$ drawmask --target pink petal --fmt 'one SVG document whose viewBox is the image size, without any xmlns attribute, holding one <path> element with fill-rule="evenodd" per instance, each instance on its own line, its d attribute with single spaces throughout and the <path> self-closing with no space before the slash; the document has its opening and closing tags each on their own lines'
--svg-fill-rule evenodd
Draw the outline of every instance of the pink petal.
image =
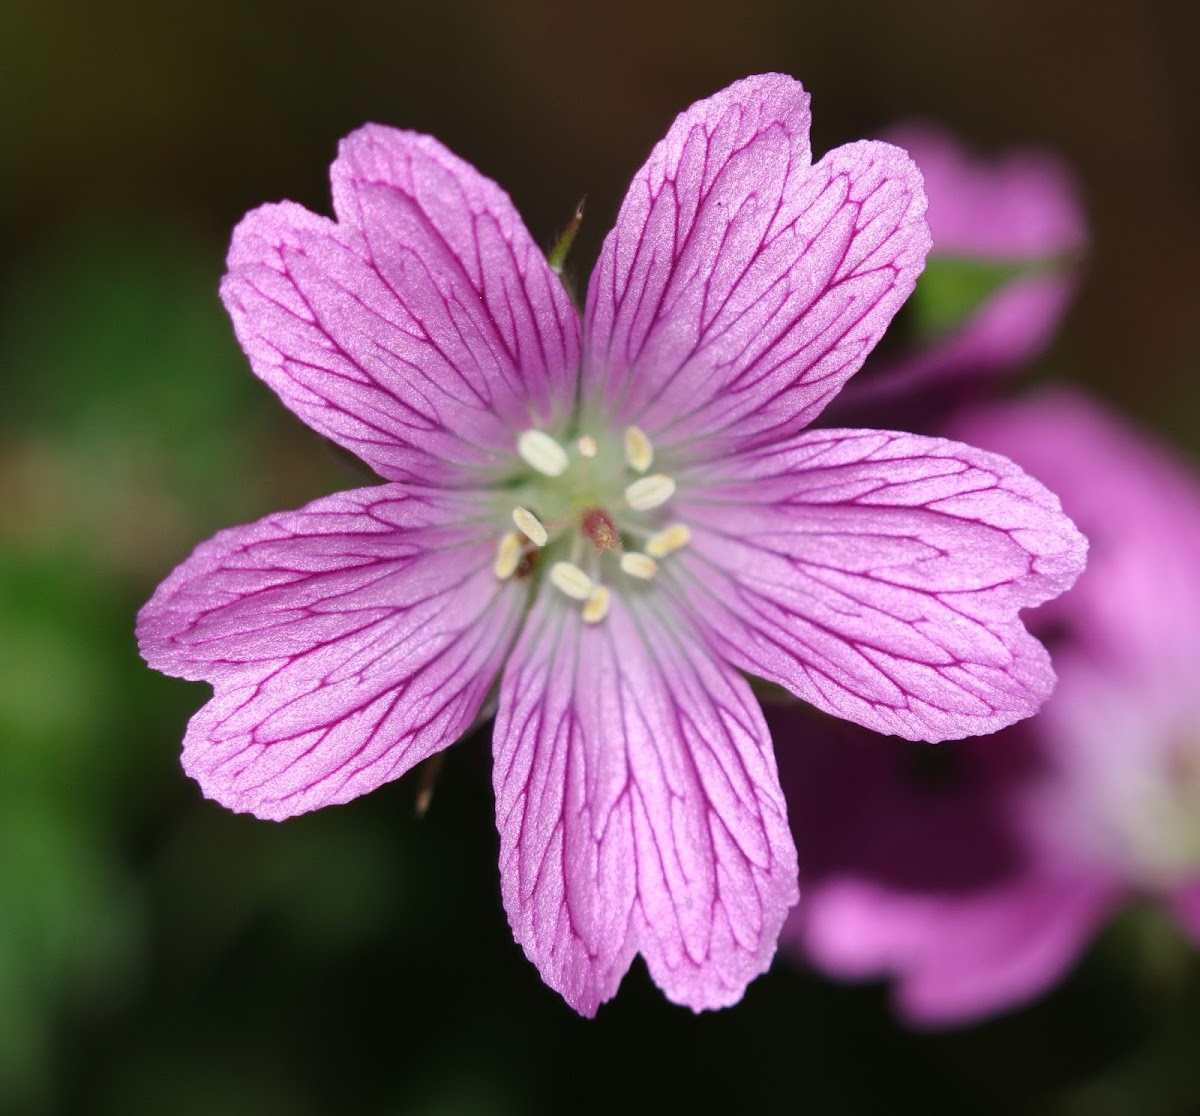
<svg viewBox="0 0 1200 1116">
<path fill-rule="evenodd" d="M 491 570 L 496 539 L 469 519 L 472 510 L 465 500 L 438 494 L 411 494 L 392 484 L 329 496 L 300 509 L 222 532 L 202 546 L 165 581 L 139 615 L 138 638 L 146 662 L 169 675 L 211 681 L 216 695 L 191 721 L 184 744 L 184 766 L 208 796 L 235 810 L 277 819 L 348 800 L 399 776 L 423 758 L 453 742 L 473 723 L 515 635 L 528 592 L 520 582 L 498 582 Z"/>
<path fill-rule="evenodd" d="M 532 425 L 552 427 L 567 417 L 563 409 L 573 400 L 579 355 L 579 317 L 503 190 L 429 137 L 369 124 L 343 140 L 332 175 L 337 224 L 291 203 L 265 206 L 248 214 L 235 231 L 221 293 L 254 370 L 310 426 L 348 448 L 387 478 L 429 481 L 446 474 L 448 463 L 487 467 L 513 448 L 516 434 Z"/>
<path fill-rule="evenodd" d="M 922 171 L 929 204 L 928 217 L 936 254 L 991 260 L 1016 260 L 1061 257 L 1084 249 L 1088 234 L 1076 183 L 1069 167 L 1053 153 L 1037 149 L 1015 149 L 990 159 L 973 156 L 949 133 L 929 122 L 914 122 L 892 129 L 886 138 L 909 152 Z"/>
<path fill-rule="evenodd" d="M 584 626 L 574 606 L 551 597 L 539 601 L 504 674 L 494 743 L 503 896 L 515 935 L 546 981 L 583 1014 L 592 1015 L 615 991 L 636 952 L 643 954 L 654 979 L 670 998 L 698 1010 L 728 1005 L 739 1000 L 747 983 L 769 966 L 786 912 L 796 902 L 796 860 L 766 726 L 745 681 L 708 656 L 691 632 L 667 626 L 659 612 L 616 601 L 603 623 Z"/>
<path fill-rule="evenodd" d="M 693 531 L 693 545 L 679 554 L 680 590 L 707 627 L 712 643 L 733 665 L 784 686 L 823 710 L 873 729 L 915 739 L 942 740 L 993 731 L 1037 711 L 1055 681 L 1045 650 L 1025 629 L 1017 613 L 1068 589 L 1083 568 L 1086 543 L 1049 492 L 1006 459 L 956 443 L 887 431 L 811 431 L 774 450 L 735 458 L 717 475 L 681 475 L 674 511 Z"/>
<path fill-rule="evenodd" d="M 845 877 L 808 890 L 801 911 L 805 949 L 817 965 L 832 975 L 848 978 L 895 976 L 897 1008 L 908 1021 L 932 1027 L 962 1024 L 1023 1004 L 1059 981 L 1076 961 L 1090 938 L 1120 899 L 1120 888 L 1111 880 L 1081 874 L 1031 873 L 1015 877 L 1011 887 L 995 887 L 964 895 L 932 895 L 893 889 L 881 884 Z"/>
<path fill-rule="evenodd" d="M 927 216 L 933 241 L 931 256 L 1004 264 L 1025 264 L 1029 269 L 1005 284 L 949 335 L 895 358 L 872 361 L 864 376 L 855 378 L 824 419 L 832 425 L 871 425 L 876 419 L 892 425 L 898 405 L 929 429 L 929 415 L 945 414 L 941 405 L 963 391 L 978 390 L 980 378 L 1011 371 L 1037 357 L 1050 343 L 1074 294 L 1078 278 L 1075 267 L 1088 242 L 1082 204 L 1070 169 L 1051 153 L 1034 149 L 1010 151 L 994 159 L 978 159 L 965 150 L 952 136 L 933 125 L 920 122 L 893 129 L 886 138 L 906 150 L 922 171 L 929 206 Z"/>
<path fill-rule="evenodd" d="M 633 181 L 614 228 L 607 239 L 589 288 L 586 321 L 585 399 L 620 422 L 635 422 L 664 446 L 718 435 L 734 444 L 784 436 L 804 428 L 860 365 L 914 285 L 929 244 L 920 174 L 904 152 L 883 143 L 855 143 L 838 149 L 810 165 L 808 97 L 798 83 L 779 74 L 744 79 L 682 114 Z"/>
<path fill-rule="evenodd" d="M 1092 540 L 1088 574 L 1071 594 L 1048 610 L 1055 624 L 1067 628 L 1089 654 L 1154 680 L 1161 680 L 1178 695 L 1177 707 L 1190 699 L 1196 663 L 1200 660 L 1200 574 L 1196 570 L 1200 548 L 1200 484 L 1193 468 L 1120 418 L 1080 393 L 1058 389 L 1036 394 L 1018 402 L 970 409 L 957 417 L 951 435 L 1009 456 L 1060 495 L 1065 509 Z"/>
<path fill-rule="evenodd" d="M 1053 339 L 1078 285 L 1074 272 L 1064 269 L 1018 277 L 996 292 L 958 328 L 945 337 L 895 359 L 871 363 L 861 376 L 855 378 L 821 417 L 832 425 L 868 425 L 877 420 L 916 429 L 942 430 L 944 416 L 985 385 L 995 391 L 994 376 L 1015 371 L 1037 358 Z"/>
<path fill-rule="evenodd" d="M 781 944 L 796 949 L 830 975 L 850 979 L 894 977 L 897 1001 L 908 1020 L 926 1025 L 961 1023 L 1019 1004 L 1056 982 L 1079 955 L 1095 928 L 1125 890 L 1117 873 L 1082 858 L 1041 823 L 1041 792 L 1053 776 L 1036 731 L 1044 716 L 1000 733 L 940 746 L 902 742 L 808 713 L 798 706 L 769 713 L 799 855 L 803 899 L 786 923 Z"/>
</svg>

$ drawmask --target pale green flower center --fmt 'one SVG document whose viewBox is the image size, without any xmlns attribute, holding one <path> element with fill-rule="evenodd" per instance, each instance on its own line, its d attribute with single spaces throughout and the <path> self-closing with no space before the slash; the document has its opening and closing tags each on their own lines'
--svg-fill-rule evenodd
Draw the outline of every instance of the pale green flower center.
<svg viewBox="0 0 1200 1116">
<path fill-rule="evenodd" d="M 499 579 L 543 575 L 556 591 L 580 603 L 583 621 L 596 624 L 608 614 L 613 588 L 633 589 L 651 582 L 659 575 L 660 562 L 689 544 L 691 534 L 686 525 L 671 520 L 667 507 L 676 492 L 676 481 L 664 472 L 651 472 L 656 452 L 648 436 L 636 426 L 628 426 L 620 438 L 611 432 L 583 433 L 565 445 L 540 429 L 525 430 L 518 438 L 516 449 L 524 468 L 516 483 L 504 491 L 513 501 L 510 512 L 513 527 L 499 539 L 493 569 Z"/>
<path fill-rule="evenodd" d="M 1200 737 L 1178 741 L 1171 751 L 1169 761 L 1160 769 L 1147 773 L 1145 778 L 1126 788 L 1125 801 L 1128 807 L 1119 821 L 1139 862 L 1154 875 L 1168 881 L 1197 872 L 1200 868 Z"/>
</svg>

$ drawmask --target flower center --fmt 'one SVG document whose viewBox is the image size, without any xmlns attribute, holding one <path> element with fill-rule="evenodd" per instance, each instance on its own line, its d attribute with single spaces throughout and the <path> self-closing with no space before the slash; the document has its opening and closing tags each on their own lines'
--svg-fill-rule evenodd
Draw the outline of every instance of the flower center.
<svg viewBox="0 0 1200 1116">
<path fill-rule="evenodd" d="M 517 452 L 527 470 L 509 491 L 515 499 L 511 509 L 512 529 L 499 540 L 493 568 L 498 579 L 532 576 L 543 570 L 553 589 L 581 603 L 582 618 L 589 623 L 601 622 L 609 611 L 612 584 L 634 592 L 658 576 L 660 561 L 688 544 L 692 535 L 684 523 L 670 522 L 665 508 L 676 492 L 676 481 L 664 472 L 650 473 L 655 454 L 650 438 L 636 426 L 628 426 L 621 439 L 585 433 L 565 446 L 543 430 L 527 429 L 517 439 Z"/>
<path fill-rule="evenodd" d="M 1135 853 L 1150 871 L 1168 878 L 1193 875 L 1200 867 L 1200 739 L 1185 738 L 1174 741 L 1163 768 L 1149 773 L 1141 785 L 1125 788 L 1130 808 L 1123 818 Z"/>
</svg>

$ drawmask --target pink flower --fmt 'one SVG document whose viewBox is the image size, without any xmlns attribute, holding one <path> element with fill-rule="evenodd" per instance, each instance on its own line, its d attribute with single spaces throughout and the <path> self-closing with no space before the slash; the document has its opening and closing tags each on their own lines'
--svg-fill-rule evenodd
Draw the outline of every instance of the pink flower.
<svg viewBox="0 0 1200 1116">
<path fill-rule="evenodd" d="M 951 406 L 970 395 L 995 390 L 997 377 L 1028 365 L 1047 348 L 1078 285 L 1078 266 L 1087 244 L 1087 230 L 1072 173 L 1053 153 L 1036 149 L 1016 149 L 987 160 L 968 153 L 953 136 L 930 122 L 919 122 L 893 128 L 888 138 L 906 149 L 924 174 L 933 247 L 915 302 L 936 312 L 919 314 L 909 330 L 915 343 L 871 364 L 831 408 L 833 421 L 873 420 L 877 414 L 894 418 L 898 410 L 919 429 L 933 429 Z M 946 302 L 962 316 L 952 324 L 940 322 L 937 308 Z"/>
<path fill-rule="evenodd" d="M 770 962 L 782 922 L 797 896 L 795 854 L 766 725 L 741 670 L 786 687 L 820 708 L 884 731 L 932 739 L 989 731 L 1035 712 L 1054 684 L 1046 651 L 1023 628 L 1017 611 L 1062 592 L 1082 569 L 1084 543 L 1052 495 L 1005 459 L 951 442 L 902 434 L 804 429 L 857 368 L 913 286 L 929 245 L 920 175 L 903 151 L 883 143 L 852 143 L 810 163 L 808 97 L 792 79 L 768 74 L 740 82 L 682 114 L 635 178 L 591 279 L 583 322 L 502 190 L 429 137 L 369 125 L 344 140 L 332 171 L 335 222 L 286 202 L 252 211 L 235 232 L 222 294 L 254 369 L 306 423 L 364 459 L 385 481 L 217 535 L 172 574 L 141 613 L 138 632 L 146 661 L 169 674 L 212 682 L 216 694 L 188 726 L 183 763 L 207 795 L 234 809 L 276 819 L 350 799 L 395 778 L 466 731 L 499 683 L 493 751 L 503 897 L 515 935 L 546 981 L 585 1015 L 612 996 L 636 953 L 669 997 L 697 1009 L 730 1005 Z"/>
<path fill-rule="evenodd" d="M 924 1026 L 962 1023 L 1021 1003 L 1055 983 L 1074 962 L 1099 924 L 1131 896 L 1148 897 L 1165 905 L 1200 945 L 1200 701 L 1194 678 L 1200 654 L 1200 485 L 1188 469 L 1085 399 L 1060 391 L 1017 404 L 979 408 L 960 417 L 953 431 L 1016 459 L 1053 486 L 1092 541 L 1089 569 L 1077 588 L 1037 615 L 1040 627 L 1055 632 L 1059 687 L 1040 715 L 1008 730 L 931 755 L 860 730 L 822 731 L 784 711 L 771 718 L 774 735 L 809 746 L 783 750 L 782 768 L 799 849 L 804 898 L 784 934 L 830 974 L 845 977 L 893 976 L 899 1011 Z"/>
</svg>

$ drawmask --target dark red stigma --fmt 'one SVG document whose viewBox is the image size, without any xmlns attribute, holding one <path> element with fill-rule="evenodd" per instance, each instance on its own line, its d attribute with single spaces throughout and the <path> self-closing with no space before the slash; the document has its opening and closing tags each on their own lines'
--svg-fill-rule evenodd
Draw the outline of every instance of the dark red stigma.
<svg viewBox="0 0 1200 1116">
<path fill-rule="evenodd" d="M 602 508 L 589 508 L 583 512 L 581 519 L 581 527 L 584 534 L 600 551 L 619 549 L 621 544 L 620 534 L 610 516 Z"/>
</svg>

